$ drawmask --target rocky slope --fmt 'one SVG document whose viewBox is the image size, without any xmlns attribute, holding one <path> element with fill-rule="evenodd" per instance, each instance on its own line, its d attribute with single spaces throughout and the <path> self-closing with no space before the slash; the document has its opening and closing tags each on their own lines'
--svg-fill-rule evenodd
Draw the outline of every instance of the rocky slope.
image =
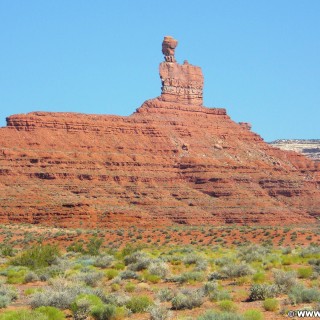
<svg viewBox="0 0 320 320">
<path fill-rule="evenodd" d="M 269 143 L 273 146 L 277 147 L 283 150 L 289 150 L 298 152 L 305 155 L 306 156 L 311 159 L 316 161 L 320 161 L 320 139 L 280 139 Z"/>
<path fill-rule="evenodd" d="M 236 123 L 229 118 L 225 109 L 202 107 L 202 95 L 203 79 L 201 69 L 186 63 L 179 65 L 174 59 L 174 39 L 166 38 L 162 49 L 166 60 L 159 65 L 163 91 L 160 97 L 147 101 L 129 117 L 67 113 L 32 112 L 28 114 L 14 115 L 7 118 L 7 127 L 0 128 L 0 222 L 25 222 L 77 227 L 112 227 L 133 225 L 208 224 L 236 223 L 243 224 L 267 224 L 271 225 L 314 222 L 320 213 L 320 165 L 299 154 L 274 148 L 263 141 L 260 136 L 250 131 L 250 125 L 246 123 Z"/>
</svg>

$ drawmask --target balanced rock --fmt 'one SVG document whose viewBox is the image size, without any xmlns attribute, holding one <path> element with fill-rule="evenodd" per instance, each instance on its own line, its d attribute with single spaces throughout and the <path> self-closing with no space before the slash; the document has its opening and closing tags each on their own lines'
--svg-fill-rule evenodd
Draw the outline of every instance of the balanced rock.
<svg viewBox="0 0 320 320">
<path fill-rule="evenodd" d="M 182 66 L 177 63 L 174 56 L 174 50 L 177 45 L 177 41 L 168 36 L 164 38 L 162 46 L 162 51 L 165 56 L 165 61 L 160 64 L 159 70 L 162 83 L 162 90 L 161 99 L 164 101 L 175 102 L 193 105 L 203 105 L 203 87 L 204 81 L 202 72 L 200 67 L 194 66 L 190 64 L 185 60 Z"/>
</svg>

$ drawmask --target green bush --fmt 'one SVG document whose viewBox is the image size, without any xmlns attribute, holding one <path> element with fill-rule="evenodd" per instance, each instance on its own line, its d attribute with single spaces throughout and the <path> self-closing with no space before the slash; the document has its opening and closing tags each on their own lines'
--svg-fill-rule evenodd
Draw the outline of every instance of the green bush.
<svg viewBox="0 0 320 320">
<path fill-rule="evenodd" d="M 118 262 L 114 264 L 113 268 L 116 270 L 124 270 L 125 268 L 125 264 L 120 262 Z"/>
<path fill-rule="evenodd" d="M 234 312 L 238 309 L 237 308 L 233 301 L 227 300 L 223 300 L 219 302 L 218 301 L 218 306 L 221 311 L 228 312 Z"/>
<path fill-rule="evenodd" d="M 125 291 L 128 292 L 133 292 L 136 288 L 136 287 L 133 283 L 129 282 L 125 285 Z"/>
<path fill-rule="evenodd" d="M 106 305 L 97 305 L 92 307 L 90 312 L 94 319 L 101 320 L 110 320 L 115 318 L 117 310 L 117 307 L 113 305 L 109 304 L 104 304 Z"/>
<path fill-rule="evenodd" d="M 263 272 L 258 272 L 254 274 L 252 278 L 255 283 L 263 283 L 265 281 L 266 277 L 265 273 Z"/>
<path fill-rule="evenodd" d="M 47 245 L 35 245 L 27 250 L 22 252 L 18 257 L 15 258 L 10 262 L 14 265 L 20 266 L 24 266 L 34 270 L 47 267 L 51 265 L 60 254 L 57 246 Z"/>
<path fill-rule="evenodd" d="M 41 313 L 42 312 L 20 309 L 22 310 L 11 311 L 7 311 L 1 314 L 0 315 L 0 320 L 24 320 L 28 319 L 37 320 L 48 320 L 48 318 L 45 314 Z"/>
<path fill-rule="evenodd" d="M 113 269 L 109 269 L 104 272 L 108 280 L 110 280 L 118 276 L 119 272 L 116 270 Z"/>
<path fill-rule="evenodd" d="M 25 277 L 27 273 L 28 270 L 25 268 L 19 268 L 19 267 L 16 269 L 9 269 L 7 272 L 7 283 L 10 284 L 21 284 L 25 282 Z"/>
<path fill-rule="evenodd" d="M 65 316 L 63 312 L 56 308 L 48 306 L 43 306 L 36 309 L 34 310 L 37 312 L 41 313 L 46 316 L 47 316 L 47 320 L 64 320 L 65 318 Z"/>
<path fill-rule="evenodd" d="M 11 257 L 14 255 L 14 250 L 12 246 L 6 245 L 2 245 L 0 249 L 1 253 L 2 256 Z"/>
<path fill-rule="evenodd" d="M 248 310 L 243 314 L 244 320 L 263 320 L 264 318 L 263 314 L 260 311 L 252 309 L 253 310 Z"/>
<path fill-rule="evenodd" d="M 138 313 L 145 312 L 153 303 L 151 299 L 147 296 L 134 296 L 127 302 L 126 307 L 134 313 Z"/>
<path fill-rule="evenodd" d="M 298 269 L 297 270 L 298 278 L 306 279 L 311 277 L 312 273 L 313 273 L 313 269 L 310 267 L 303 267 Z"/>
<path fill-rule="evenodd" d="M 263 302 L 263 306 L 266 311 L 275 311 L 279 308 L 279 304 L 278 300 L 270 298 L 268 299 L 267 299 Z"/>
<path fill-rule="evenodd" d="M 104 241 L 100 238 L 95 237 L 91 238 L 87 244 L 87 248 L 86 253 L 87 253 L 94 256 L 99 255 L 100 248 L 103 242 Z"/>
</svg>

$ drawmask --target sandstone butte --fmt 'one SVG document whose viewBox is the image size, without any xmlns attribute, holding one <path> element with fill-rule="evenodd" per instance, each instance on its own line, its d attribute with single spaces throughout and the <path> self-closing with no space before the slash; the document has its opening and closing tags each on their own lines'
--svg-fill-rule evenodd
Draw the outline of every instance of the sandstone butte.
<svg viewBox="0 0 320 320">
<path fill-rule="evenodd" d="M 7 118 L 7 126 L 0 129 L 0 222 L 41 224 L 64 227 L 122 227 L 134 225 L 147 226 L 162 226 L 176 224 L 198 225 L 243 224 L 276 225 L 315 223 L 320 214 L 320 164 L 294 152 L 280 150 L 269 145 L 258 135 L 252 132 L 249 124 L 232 122 L 225 109 L 204 107 L 202 101 L 203 77 L 201 69 L 186 62 L 181 65 L 175 61 L 174 51 L 178 41 L 166 36 L 161 47 L 166 60 L 160 64 L 160 75 L 162 83 L 162 94 L 158 97 L 147 101 L 130 116 L 96 115 L 73 113 L 33 112 L 26 114 L 13 115 Z"/>
</svg>

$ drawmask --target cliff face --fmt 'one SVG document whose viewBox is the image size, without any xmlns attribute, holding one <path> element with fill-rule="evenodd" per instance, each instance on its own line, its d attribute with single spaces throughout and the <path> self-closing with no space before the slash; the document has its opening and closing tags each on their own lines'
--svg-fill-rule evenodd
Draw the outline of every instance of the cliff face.
<svg viewBox="0 0 320 320">
<path fill-rule="evenodd" d="M 287 139 L 279 139 L 281 140 L 277 140 L 270 143 L 272 146 L 277 147 L 283 150 L 289 150 L 298 152 L 315 161 L 320 161 L 320 139 Z"/>
<path fill-rule="evenodd" d="M 165 60 L 162 64 L 165 68 L 176 71 L 162 75 L 163 87 L 161 96 L 147 101 L 129 117 L 60 113 L 35 112 L 24 115 L 12 115 L 7 120 L 7 127 L 0 129 L 0 222 L 25 222 L 74 227 L 107 227 L 132 225 L 209 224 L 235 223 L 246 224 L 285 224 L 314 222 L 320 211 L 320 186 L 319 163 L 314 162 L 294 152 L 287 152 L 274 148 L 266 143 L 256 134 L 250 131 L 250 125 L 246 123 L 237 124 L 230 119 L 225 109 L 209 108 L 202 106 L 202 89 L 203 81 L 201 69 L 197 67 L 184 67 L 176 63 L 174 57 L 174 48 L 169 50 L 164 47 Z M 174 88 L 169 94 L 164 87 L 168 84 Z"/>
</svg>

